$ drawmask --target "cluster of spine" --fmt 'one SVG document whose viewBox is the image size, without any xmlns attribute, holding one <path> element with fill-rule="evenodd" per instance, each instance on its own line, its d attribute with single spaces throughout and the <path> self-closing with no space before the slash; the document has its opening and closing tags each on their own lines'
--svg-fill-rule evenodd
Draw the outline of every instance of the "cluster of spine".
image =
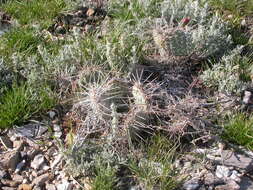
<svg viewBox="0 0 253 190">
<path fill-rule="evenodd" d="M 158 106 L 156 100 L 159 96 L 161 87 L 159 83 L 157 82 L 145 80 L 144 81 L 140 78 L 129 81 L 121 81 L 115 78 L 111 79 L 100 80 L 100 83 L 90 83 L 85 87 L 85 91 L 81 94 L 82 97 L 77 104 L 82 107 L 80 115 L 84 115 L 83 124 L 79 129 L 78 134 L 80 140 L 92 133 L 100 132 L 110 134 L 109 137 L 115 137 L 119 135 L 128 134 L 131 138 L 142 138 L 143 133 L 153 131 L 152 126 L 154 123 L 154 119 L 156 116 L 156 110 Z"/>
</svg>

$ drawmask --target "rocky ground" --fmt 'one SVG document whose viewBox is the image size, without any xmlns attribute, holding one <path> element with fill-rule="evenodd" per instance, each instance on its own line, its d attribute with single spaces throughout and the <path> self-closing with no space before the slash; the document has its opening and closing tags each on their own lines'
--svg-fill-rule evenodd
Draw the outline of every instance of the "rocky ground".
<svg viewBox="0 0 253 190">
<path fill-rule="evenodd" d="M 64 156 L 61 151 L 60 146 L 64 141 L 62 128 L 57 123 L 53 124 L 53 129 L 49 130 L 46 124 L 32 122 L 19 128 L 15 128 L 2 135 L 0 138 L 1 144 L 0 148 L 1 152 L 0 159 L 0 187 L 4 190 L 29 190 L 33 189 L 40 190 L 44 189 L 51 190 L 67 190 L 82 189 L 82 188 L 74 178 L 65 173 L 64 168 L 65 163 Z M 244 150 L 243 148 L 230 144 L 224 144 L 218 137 L 214 137 L 209 141 L 209 145 L 191 148 L 184 156 L 176 161 L 174 167 L 180 172 L 180 176 L 186 179 L 183 185 L 182 189 L 189 190 L 241 190 L 248 190 L 253 189 L 253 170 L 252 166 L 253 160 L 253 152 Z M 56 114 L 53 110 L 48 113 L 53 123 Z M 133 186 L 128 189 L 138 189 L 138 186 Z M 84 189 L 90 189 L 88 184 Z"/>
<path fill-rule="evenodd" d="M 54 122 L 52 131 L 49 131 L 48 126 L 44 123 L 37 123 L 33 122 L 19 128 L 15 128 L 9 131 L 4 135 L 0 137 L 1 143 L 1 149 L 0 164 L 1 170 L 0 174 L 1 182 L 0 186 L 2 190 L 20 189 L 18 190 L 41 189 L 47 189 L 51 190 L 58 189 L 78 189 L 78 186 L 73 179 L 72 179 L 64 173 L 64 163 L 63 156 L 59 151 L 59 147 L 62 142 L 62 128 Z M 49 117 L 53 119 L 56 115 L 54 111 L 49 112 Z"/>
</svg>

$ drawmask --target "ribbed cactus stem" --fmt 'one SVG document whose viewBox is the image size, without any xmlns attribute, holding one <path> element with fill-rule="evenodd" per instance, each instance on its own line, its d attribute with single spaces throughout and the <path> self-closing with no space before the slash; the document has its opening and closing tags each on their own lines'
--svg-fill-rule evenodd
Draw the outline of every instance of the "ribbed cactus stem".
<svg viewBox="0 0 253 190">
<path fill-rule="evenodd" d="M 148 109 L 148 103 L 145 92 L 144 91 L 140 83 L 136 82 L 132 88 L 132 93 L 134 100 L 134 101 L 138 108 L 139 108 L 144 111 Z"/>
</svg>

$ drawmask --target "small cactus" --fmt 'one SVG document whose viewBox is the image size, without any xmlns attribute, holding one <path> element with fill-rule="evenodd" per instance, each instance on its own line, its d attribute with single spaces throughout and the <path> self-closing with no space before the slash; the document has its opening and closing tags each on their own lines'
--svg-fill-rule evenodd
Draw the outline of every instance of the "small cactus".
<svg viewBox="0 0 253 190">
<path fill-rule="evenodd" d="M 159 95 L 159 91 L 161 88 L 160 84 L 158 82 L 152 81 L 148 81 L 149 77 L 143 81 L 141 80 L 142 72 L 140 77 L 139 75 L 135 80 L 134 78 L 131 94 L 132 92 L 133 100 L 135 105 L 139 110 L 146 111 L 150 110 L 152 106 L 156 105 L 155 101 L 156 97 L 160 96 Z"/>
<path fill-rule="evenodd" d="M 151 119 L 150 114 L 149 112 L 141 111 L 137 108 L 133 108 L 133 109 L 129 111 L 124 120 L 124 124 L 123 125 L 125 128 L 128 134 L 129 138 L 130 141 L 143 140 L 148 133 L 152 130 L 150 126 Z"/>
<path fill-rule="evenodd" d="M 167 52 L 166 54 L 165 42 L 165 38 L 164 35 L 162 31 L 157 29 L 153 29 L 152 32 L 152 36 L 156 46 L 157 46 L 158 49 L 161 56 L 164 56 L 162 57 L 166 56 Z"/>
<path fill-rule="evenodd" d="M 93 82 L 95 83 L 89 83 L 86 87 L 85 86 L 86 90 L 80 94 L 83 96 L 83 97 L 79 103 L 86 107 L 87 111 L 87 113 L 91 113 L 95 115 L 100 119 L 102 120 L 107 119 L 110 117 L 111 111 L 110 107 L 111 105 L 118 97 L 117 87 L 114 86 L 112 80 L 106 80 L 100 84 L 100 83 Z"/>
</svg>

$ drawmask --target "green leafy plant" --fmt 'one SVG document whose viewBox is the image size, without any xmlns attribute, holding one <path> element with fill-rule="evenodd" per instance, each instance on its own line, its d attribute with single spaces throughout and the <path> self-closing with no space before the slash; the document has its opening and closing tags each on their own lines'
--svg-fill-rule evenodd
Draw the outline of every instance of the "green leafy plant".
<svg viewBox="0 0 253 190">
<path fill-rule="evenodd" d="M 0 128 L 7 128 L 11 127 L 15 124 L 19 124 L 26 121 L 27 119 L 31 118 L 34 114 L 40 112 L 38 111 L 46 110 L 52 107 L 55 103 L 52 93 L 46 86 L 44 86 L 40 89 L 34 89 L 25 84 L 21 85 L 22 86 L 13 85 L 13 87 L 2 95 L 0 98 Z"/>
<path fill-rule="evenodd" d="M 39 36 L 34 34 L 34 30 L 30 28 L 13 28 L 12 30 L 4 34 L 0 40 L 2 46 L 0 55 L 4 56 L 4 57 L 8 58 L 15 52 L 23 53 L 27 55 L 34 54 L 37 50 L 37 46 L 42 43 L 44 43 L 43 40 L 43 38 Z"/>
<path fill-rule="evenodd" d="M 100 190 L 102 189 L 107 190 L 111 190 L 115 189 L 115 185 L 117 181 L 116 173 L 116 169 L 108 165 L 101 163 L 98 160 L 98 163 L 96 165 L 96 175 L 94 180 L 93 181 L 92 186 L 92 190 Z"/>
<path fill-rule="evenodd" d="M 251 150 L 253 150 L 253 127 L 252 129 L 253 123 L 253 117 L 251 116 L 249 116 L 249 117 L 242 113 L 238 113 L 229 118 L 225 124 L 222 126 L 224 127 L 224 131 L 222 135 L 222 138 L 230 142 L 235 143 L 239 145 L 245 146 L 247 148 Z"/>
<path fill-rule="evenodd" d="M 251 0 L 208 0 L 208 1 L 215 9 L 221 11 L 219 12 L 224 13 L 221 15 L 228 16 L 228 14 L 231 14 L 233 17 L 234 23 L 239 21 L 241 17 L 246 16 L 251 14 L 253 9 L 253 5 Z"/>
<path fill-rule="evenodd" d="M 30 24 L 34 24 L 34 23 L 42 25 L 47 26 L 51 23 L 53 18 L 63 10 L 67 5 L 64 0 L 38 0 L 34 1 L 26 0 L 10 0 L 5 3 L 1 4 L 0 7 L 1 8 L 18 20 L 19 23 L 23 25 Z"/>
<path fill-rule="evenodd" d="M 108 6 L 109 15 L 113 17 L 122 21 L 131 21 L 131 23 L 135 23 L 146 17 L 156 17 L 160 15 L 159 8 L 160 10 L 160 2 L 162 2 L 162 0 L 138 0 L 134 1 L 126 0 L 128 1 L 120 0 L 111 0 L 113 1 L 109 1 Z"/>
</svg>

